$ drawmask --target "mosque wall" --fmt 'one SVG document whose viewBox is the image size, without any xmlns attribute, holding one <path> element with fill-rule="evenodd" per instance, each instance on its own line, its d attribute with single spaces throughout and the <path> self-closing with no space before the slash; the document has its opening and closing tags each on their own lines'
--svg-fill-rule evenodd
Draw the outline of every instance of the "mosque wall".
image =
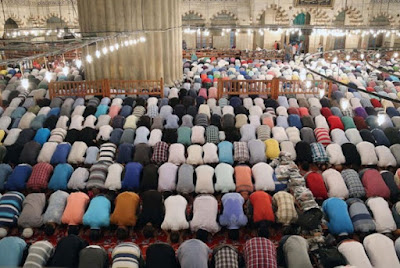
<svg viewBox="0 0 400 268">
<path fill-rule="evenodd" d="M 199 21 L 194 25 L 187 21 L 183 21 L 183 25 L 195 27 L 200 22 L 202 27 L 218 26 L 222 28 L 233 28 L 237 26 L 243 27 L 242 32 L 235 36 L 234 41 L 237 48 L 252 49 L 258 46 L 267 49 L 271 48 L 276 39 L 283 43 L 289 39 L 285 32 L 279 33 L 267 31 L 261 36 L 254 32 L 249 35 L 245 27 L 258 26 L 262 27 L 268 25 L 292 25 L 296 16 L 301 13 L 310 13 L 310 25 L 318 25 L 331 26 L 338 25 L 337 18 L 345 12 L 344 20 L 338 24 L 355 28 L 371 26 L 376 21 L 386 20 L 386 27 L 400 28 L 400 2 L 395 0 L 349 0 L 345 1 L 339 0 L 320 0 L 319 2 L 327 6 L 322 6 L 309 5 L 310 1 L 303 0 L 182 0 L 181 11 L 182 16 L 194 11 L 199 17 Z M 46 27 L 48 19 L 52 17 L 62 18 L 62 25 L 72 28 L 79 28 L 77 5 L 77 0 L 4 0 L 4 14 L 0 11 L 0 20 L 13 19 L 20 28 L 33 27 Z M 345 43 L 345 48 L 367 47 L 373 37 L 369 36 L 354 35 L 346 36 Z M 220 34 L 210 35 L 207 44 L 219 48 L 229 48 L 232 42 L 228 42 L 228 36 L 222 36 Z M 184 33 L 183 38 L 186 42 L 188 48 L 195 48 L 199 37 L 194 33 Z M 309 51 L 315 51 L 320 41 L 322 36 L 310 36 Z M 382 44 L 387 45 L 400 44 L 400 37 L 383 37 Z M 324 36 L 322 40 L 327 45 L 326 49 L 333 47 L 334 43 Z M 0 23 L 0 31 L 4 31 L 4 23 Z"/>
</svg>

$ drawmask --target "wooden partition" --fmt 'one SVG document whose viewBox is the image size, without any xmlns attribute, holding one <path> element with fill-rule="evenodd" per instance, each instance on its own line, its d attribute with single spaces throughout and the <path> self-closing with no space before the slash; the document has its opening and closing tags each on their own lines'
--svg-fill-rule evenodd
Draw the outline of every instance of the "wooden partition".
<svg viewBox="0 0 400 268">
<path fill-rule="evenodd" d="M 224 80 L 221 78 L 219 78 L 218 83 L 218 97 L 236 95 L 264 95 L 273 96 L 273 89 L 277 86 L 273 84 L 277 82 L 276 80 Z"/>
<path fill-rule="evenodd" d="M 73 81 L 57 82 L 51 82 L 49 85 L 49 90 L 50 98 L 61 97 L 70 97 L 74 96 L 83 97 L 90 95 L 93 95 L 107 97 L 118 94 L 125 95 L 147 95 L 163 97 L 164 91 L 163 78 L 159 80 L 108 80 L 108 79 L 92 81 L 81 81 L 77 82 Z"/>
<path fill-rule="evenodd" d="M 51 99 L 57 97 L 73 97 L 75 96 L 80 97 L 84 97 L 88 95 L 107 96 L 109 95 L 109 90 L 107 86 L 106 80 L 99 80 L 95 81 L 83 81 L 75 82 L 77 81 L 54 82 L 49 83 L 49 94 Z"/>
<path fill-rule="evenodd" d="M 277 78 L 270 80 L 224 80 L 219 77 L 218 84 L 218 99 L 224 96 L 239 95 L 267 95 L 272 98 L 277 99 L 279 95 L 294 95 L 298 94 L 315 95 L 326 95 L 330 98 L 332 91 L 332 82 L 327 80 L 308 80 L 304 81 L 296 80 L 282 80 Z"/>
<path fill-rule="evenodd" d="M 109 80 L 110 95 L 122 94 L 125 95 L 145 95 L 158 96 L 163 97 L 164 85 L 162 77 L 160 80 Z"/>
</svg>

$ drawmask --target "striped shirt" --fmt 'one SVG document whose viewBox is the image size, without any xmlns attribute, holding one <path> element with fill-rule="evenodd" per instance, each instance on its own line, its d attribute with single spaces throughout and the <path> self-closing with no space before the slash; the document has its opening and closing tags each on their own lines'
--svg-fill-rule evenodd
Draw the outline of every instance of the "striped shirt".
<svg viewBox="0 0 400 268">
<path fill-rule="evenodd" d="M 29 247 L 29 251 L 25 263 L 23 267 L 26 268 L 45 267 L 49 259 L 53 254 L 54 252 L 54 248 L 52 244 L 50 242 L 43 240 L 44 241 L 40 241 L 36 242 Z"/>
<path fill-rule="evenodd" d="M 14 191 L 13 191 L 5 193 L 1 198 L 0 201 L 0 226 L 5 226 L 9 227 L 14 226 L 16 225 L 20 214 L 22 209 L 22 204 L 25 198 L 25 196 L 21 193 Z"/>
<path fill-rule="evenodd" d="M 111 143 L 106 143 L 101 145 L 100 149 L 98 162 L 105 162 L 112 163 L 115 161 L 113 161 L 114 159 L 117 147 L 115 144 Z"/>
<path fill-rule="evenodd" d="M 112 268 L 136 268 L 140 267 L 141 259 L 142 258 L 140 249 L 136 244 L 127 242 L 128 243 L 122 243 L 115 247 L 113 251 L 112 252 Z"/>
<path fill-rule="evenodd" d="M 110 162 L 104 161 L 99 161 L 90 168 L 90 173 L 86 186 L 87 189 L 98 188 L 103 189 L 107 175 L 108 171 L 108 167 L 112 164 Z"/>
</svg>

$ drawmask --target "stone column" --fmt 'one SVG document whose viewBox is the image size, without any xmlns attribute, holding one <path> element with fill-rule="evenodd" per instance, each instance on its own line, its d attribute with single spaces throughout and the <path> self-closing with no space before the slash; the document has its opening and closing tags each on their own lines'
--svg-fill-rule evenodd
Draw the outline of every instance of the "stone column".
<svg viewBox="0 0 400 268">
<path fill-rule="evenodd" d="M 126 38 L 120 38 L 94 44 L 83 50 L 87 80 L 94 80 L 107 78 L 111 79 L 134 80 L 150 80 L 163 78 L 166 85 L 172 85 L 174 81 L 182 79 L 182 39 L 180 5 L 180 0 L 78 0 L 79 22 L 83 37 L 103 37 L 125 32 L 130 36 Z M 138 39 L 145 36 L 146 42 L 133 45 L 120 47 L 118 51 L 108 52 L 105 56 L 102 52 L 101 58 L 95 58 L 95 52 L 98 48 L 101 52 L 104 46 L 109 47 L 117 42 L 121 44 L 126 40 Z M 88 52 L 93 58 L 93 63 L 88 64 L 85 59 Z M 134 34 L 128 34 L 143 29 L 147 33 Z"/>
</svg>

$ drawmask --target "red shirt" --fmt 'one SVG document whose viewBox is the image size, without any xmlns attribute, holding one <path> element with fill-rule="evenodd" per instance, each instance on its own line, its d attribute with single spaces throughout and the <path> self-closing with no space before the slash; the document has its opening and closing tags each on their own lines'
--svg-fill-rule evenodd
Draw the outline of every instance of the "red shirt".
<svg viewBox="0 0 400 268">
<path fill-rule="evenodd" d="M 256 191 L 250 195 L 250 201 L 253 208 L 253 222 L 256 223 L 262 221 L 270 221 L 274 222 L 275 221 L 275 217 L 272 206 L 272 197 L 267 193 L 263 191 Z"/>
<path fill-rule="evenodd" d="M 311 191 L 313 194 L 315 198 L 326 199 L 328 198 L 328 195 L 322 175 L 316 172 L 310 172 L 305 175 L 305 179 L 307 184 L 307 186 Z"/>
<path fill-rule="evenodd" d="M 363 174 L 361 180 L 363 185 L 365 189 L 367 198 L 371 197 L 375 197 L 378 196 L 387 199 L 389 199 L 390 195 L 390 190 L 384 181 L 379 171 L 375 169 L 367 169 Z"/>
<path fill-rule="evenodd" d="M 331 132 L 334 129 L 338 128 L 342 130 L 344 130 L 344 126 L 340 118 L 341 117 L 335 116 L 329 116 L 327 120 L 329 124 Z"/>
<path fill-rule="evenodd" d="M 53 172 L 53 167 L 51 164 L 47 163 L 38 163 L 33 167 L 31 175 L 28 180 L 26 187 L 29 189 L 35 190 L 39 190 L 46 189 L 48 185 L 48 182 Z"/>
<path fill-rule="evenodd" d="M 244 250 L 244 257 L 247 268 L 277 268 L 277 263 L 276 250 L 274 244 L 269 240 L 265 238 L 260 237 L 256 237 L 249 240 L 245 243 Z"/>
</svg>

